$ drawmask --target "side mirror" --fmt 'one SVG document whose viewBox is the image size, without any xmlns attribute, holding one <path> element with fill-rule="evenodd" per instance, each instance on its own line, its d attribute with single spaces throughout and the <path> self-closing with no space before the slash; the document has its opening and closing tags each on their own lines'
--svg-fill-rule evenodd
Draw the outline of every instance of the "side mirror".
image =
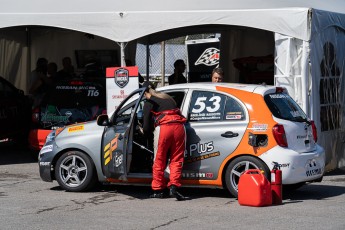
<svg viewBox="0 0 345 230">
<path fill-rule="evenodd" d="M 137 113 L 137 119 L 141 121 L 142 121 L 144 117 L 143 110 L 139 110 Z"/>
<path fill-rule="evenodd" d="M 109 126 L 110 122 L 109 123 L 109 118 L 107 114 L 102 114 L 98 116 L 97 119 L 97 125 L 102 126 Z"/>
</svg>

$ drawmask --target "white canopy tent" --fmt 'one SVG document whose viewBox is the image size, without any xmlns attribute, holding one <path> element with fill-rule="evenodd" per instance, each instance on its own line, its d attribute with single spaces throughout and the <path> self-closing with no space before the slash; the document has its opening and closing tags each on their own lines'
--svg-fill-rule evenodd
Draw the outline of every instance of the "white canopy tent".
<svg viewBox="0 0 345 230">
<path fill-rule="evenodd" d="M 127 42 L 153 33 L 170 29 L 195 25 L 215 24 L 247 26 L 271 31 L 304 40 L 309 40 L 310 36 L 308 13 L 310 9 L 317 9 L 334 12 L 345 13 L 345 2 L 341 0 L 312 0 L 308 1 L 292 0 L 281 1 L 271 0 L 247 0 L 243 1 L 227 0 L 219 0 L 212 2 L 206 0 L 188 1 L 179 0 L 162 2 L 158 0 L 142 1 L 134 0 L 118 1 L 108 0 L 94 1 L 76 0 L 72 1 L 62 0 L 55 2 L 40 0 L 20 0 L 14 1 L 2 0 L 0 12 L 0 28 L 24 25 L 37 25 L 50 26 L 86 32 L 119 42 Z"/>
<path fill-rule="evenodd" d="M 345 0 L 311 0 L 307 1 L 293 0 L 278 1 L 274 0 L 247 0 L 243 1 L 227 0 L 208 1 L 204 0 L 186 1 L 179 0 L 162 2 L 157 0 L 145 1 L 134 0 L 120 1 L 115 2 L 111 0 L 94 1 L 76 0 L 72 1 L 62 0 L 54 2 L 39 0 L 19 0 L 15 1 L 1 0 L 0 17 L 0 28 L 9 28 L 17 26 L 47 26 L 68 29 L 96 35 L 120 43 L 122 50 L 122 59 L 124 52 L 124 43 L 150 35 L 158 36 L 167 31 L 182 30 L 187 27 L 209 25 L 227 25 L 249 27 L 270 31 L 275 34 L 275 84 L 287 87 L 289 92 L 300 105 L 317 124 L 319 133 L 319 143 L 326 148 L 328 168 L 341 167 L 345 165 L 345 149 L 343 145 L 345 125 L 343 119 L 345 112 L 344 83 L 343 78 L 345 58 Z M 4 43 L 0 43 L 0 50 L 10 47 L 20 50 L 21 55 L 26 55 L 27 50 L 19 48 L 17 43 L 8 42 Z M 0 74 L 6 71 L 7 66 L 19 59 L 15 56 L 10 59 L 4 57 L 0 67 Z M 231 59 L 222 63 L 231 65 Z M 28 64 L 23 61 L 16 66 Z"/>
</svg>

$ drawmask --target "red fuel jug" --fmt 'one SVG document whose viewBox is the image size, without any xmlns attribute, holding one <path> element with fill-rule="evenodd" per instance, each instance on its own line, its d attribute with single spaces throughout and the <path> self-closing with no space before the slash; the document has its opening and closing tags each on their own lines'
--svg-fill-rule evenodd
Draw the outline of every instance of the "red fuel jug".
<svg viewBox="0 0 345 230">
<path fill-rule="evenodd" d="M 251 169 L 244 172 L 240 177 L 238 185 L 238 201 L 240 205 L 261 207 L 259 206 L 268 206 L 272 204 L 272 200 L 271 187 L 270 183 L 267 179 L 262 173 L 259 169 Z"/>
<path fill-rule="evenodd" d="M 272 204 L 276 204 L 278 205 L 282 204 L 282 170 L 281 172 L 279 163 L 275 162 L 273 162 L 274 166 L 272 170 L 271 171 L 271 182 L 272 200 Z"/>
</svg>

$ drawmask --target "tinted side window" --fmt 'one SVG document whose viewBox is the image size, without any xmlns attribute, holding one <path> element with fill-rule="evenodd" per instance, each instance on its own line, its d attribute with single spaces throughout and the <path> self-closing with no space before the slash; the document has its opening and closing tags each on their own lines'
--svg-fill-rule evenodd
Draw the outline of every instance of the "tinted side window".
<svg viewBox="0 0 345 230">
<path fill-rule="evenodd" d="M 264 96 L 264 99 L 268 107 L 274 116 L 281 119 L 293 121 L 304 121 L 308 118 L 304 112 L 299 106 L 288 94 L 282 93 L 275 93 L 273 94 L 269 94 Z"/>
<path fill-rule="evenodd" d="M 105 108 L 105 89 L 101 85 L 97 84 L 84 83 L 80 85 L 62 84 L 56 85 L 51 91 L 47 93 L 44 99 L 44 104 L 54 105 L 56 106 L 68 108 L 69 107 L 73 107 L 77 106 L 82 107 L 87 107 L 97 105 Z"/>
<path fill-rule="evenodd" d="M 189 108 L 188 117 L 189 121 L 195 122 L 206 121 L 212 121 L 235 120 L 245 120 L 245 114 L 243 109 L 241 105 L 236 101 L 232 98 L 222 94 L 212 92 L 200 91 L 194 91 L 192 95 L 191 104 Z"/>
<path fill-rule="evenodd" d="M 165 92 L 174 99 L 178 107 L 181 108 L 181 106 L 183 102 L 185 94 L 184 92 Z"/>
<path fill-rule="evenodd" d="M 1 80 L 0 85 L 0 92 L 2 97 L 9 97 L 14 96 L 16 95 L 16 91 L 9 85 L 4 81 L 2 82 Z"/>
</svg>

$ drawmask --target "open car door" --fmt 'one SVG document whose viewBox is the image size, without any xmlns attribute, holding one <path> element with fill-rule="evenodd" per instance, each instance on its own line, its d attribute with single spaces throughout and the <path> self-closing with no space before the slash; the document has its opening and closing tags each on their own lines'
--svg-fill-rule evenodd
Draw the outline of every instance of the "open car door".
<svg viewBox="0 0 345 230">
<path fill-rule="evenodd" d="M 127 175 L 129 167 L 131 162 L 132 154 L 132 149 L 134 122 L 136 118 L 139 106 L 144 94 L 145 88 L 140 88 L 132 93 L 123 101 L 121 103 L 115 111 L 106 127 L 105 127 L 102 139 L 102 169 L 104 174 L 107 178 L 111 178 L 123 180 L 127 180 Z"/>
</svg>

